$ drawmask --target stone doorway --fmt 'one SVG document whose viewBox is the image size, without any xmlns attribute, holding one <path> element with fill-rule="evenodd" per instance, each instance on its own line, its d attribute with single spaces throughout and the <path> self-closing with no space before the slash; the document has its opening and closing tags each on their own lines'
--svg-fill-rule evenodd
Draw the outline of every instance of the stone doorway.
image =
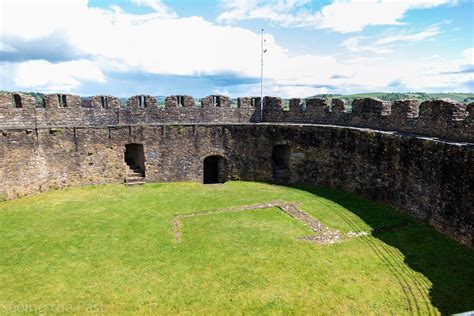
<svg viewBox="0 0 474 316">
<path fill-rule="evenodd" d="M 203 179 L 203 183 L 206 184 L 225 183 L 227 176 L 227 164 L 226 159 L 220 156 L 214 155 L 213 156 L 209 156 L 204 159 Z"/>
<path fill-rule="evenodd" d="M 273 148 L 272 157 L 272 161 L 273 177 L 276 181 L 281 182 L 287 181 L 291 175 L 290 165 L 291 149 L 289 145 L 275 145 Z"/>
<path fill-rule="evenodd" d="M 125 150 L 125 161 L 129 168 L 136 173 L 141 175 L 143 178 L 145 175 L 145 163 L 144 148 L 142 144 L 138 144 L 132 143 L 134 144 L 127 144 Z"/>
</svg>

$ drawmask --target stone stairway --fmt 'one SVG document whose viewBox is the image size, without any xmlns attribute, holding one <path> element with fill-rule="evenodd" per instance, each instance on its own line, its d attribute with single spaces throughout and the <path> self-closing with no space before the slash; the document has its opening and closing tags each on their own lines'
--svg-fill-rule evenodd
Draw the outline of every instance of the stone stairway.
<svg viewBox="0 0 474 316">
<path fill-rule="evenodd" d="M 141 185 L 145 184 L 145 177 L 143 176 L 142 171 L 138 168 L 134 166 L 128 166 L 127 171 L 127 173 L 125 179 L 125 186 Z"/>
<path fill-rule="evenodd" d="M 279 183 L 283 183 L 287 182 L 290 178 L 291 176 L 291 172 L 289 169 L 285 168 L 280 168 L 282 169 L 274 169 L 273 171 L 273 175 L 275 182 Z"/>
</svg>

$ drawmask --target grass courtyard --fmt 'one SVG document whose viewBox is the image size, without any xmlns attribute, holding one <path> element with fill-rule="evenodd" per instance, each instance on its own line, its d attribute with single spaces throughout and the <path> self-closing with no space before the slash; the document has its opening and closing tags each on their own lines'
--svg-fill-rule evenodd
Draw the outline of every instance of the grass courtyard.
<svg viewBox="0 0 474 316">
<path fill-rule="evenodd" d="M 192 183 L 151 184 L 139 187 L 125 187 L 121 185 L 92 186 L 53 191 L 12 201 L 0 202 L 0 314 L 82 314 L 87 313 L 110 314 L 154 313 L 225 314 L 447 314 L 474 310 L 474 251 L 462 246 L 427 227 L 390 208 L 344 192 L 320 187 L 288 187 L 246 182 L 230 182 L 223 185 L 204 185 Z M 342 238 L 341 242 L 322 244 L 300 239 L 314 233 L 309 227 L 275 207 L 232 212 L 218 211 L 226 208 L 257 204 L 276 200 L 295 203 L 310 216 L 344 236 L 351 232 L 367 232 L 359 236 Z M 180 239 L 176 239 L 175 217 L 188 213 L 180 218 Z"/>
</svg>

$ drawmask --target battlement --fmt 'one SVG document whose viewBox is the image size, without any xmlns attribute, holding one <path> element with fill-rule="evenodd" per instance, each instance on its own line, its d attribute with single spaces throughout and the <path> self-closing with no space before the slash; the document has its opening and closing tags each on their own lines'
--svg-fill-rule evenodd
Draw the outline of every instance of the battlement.
<svg viewBox="0 0 474 316">
<path fill-rule="evenodd" d="M 0 94 L 0 129 L 26 129 L 58 127 L 93 127 L 169 123 L 254 123 L 265 122 L 326 124 L 369 128 L 395 131 L 459 141 L 474 142 L 474 103 L 466 105 L 448 100 L 436 100 L 421 102 L 414 100 L 401 100 L 389 102 L 371 98 L 355 99 L 350 105 L 341 99 L 326 99 L 316 98 L 302 99 L 296 98 L 290 99 L 287 108 L 282 98 L 264 97 L 263 117 L 261 117 L 259 97 L 239 97 L 236 104 L 232 104 L 232 100 L 226 95 L 212 95 L 202 98 L 199 103 L 190 95 L 175 95 L 166 97 L 164 107 L 160 107 L 155 97 L 148 95 L 136 95 L 129 98 L 125 106 L 121 106 L 119 99 L 113 96 L 103 95 L 84 98 L 69 94 L 46 94 L 43 98 L 39 99 L 27 94 L 10 92 Z"/>
<path fill-rule="evenodd" d="M 289 107 L 285 109 L 283 99 L 272 97 L 265 97 L 263 117 L 265 122 L 283 122 L 327 124 L 371 128 L 375 129 L 396 131 L 453 140 L 470 142 L 474 141 L 474 104 L 465 105 L 449 100 L 435 100 L 420 102 L 416 100 L 401 100 L 389 102 L 371 98 L 365 98 L 355 99 L 350 106 L 344 100 L 338 99 L 327 100 L 318 98 L 302 100 L 297 98 L 289 100 Z"/>
</svg>

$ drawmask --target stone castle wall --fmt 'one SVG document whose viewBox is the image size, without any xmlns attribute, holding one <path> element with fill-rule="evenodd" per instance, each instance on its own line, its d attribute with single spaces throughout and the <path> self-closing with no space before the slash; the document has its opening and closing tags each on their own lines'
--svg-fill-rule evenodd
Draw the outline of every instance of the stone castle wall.
<svg viewBox="0 0 474 316">
<path fill-rule="evenodd" d="M 470 142 L 474 141 L 474 103 L 467 105 L 447 100 L 436 100 L 421 102 L 414 100 L 402 100 L 390 102 L 369 98 L 355 99 L 352 104 L 352 110 L 348 111 L 348 106 L 342 99 L 334 99 L 330 102 L 324 99 L 289 99 L 289 109 L 285 109 L 283 102 L 280 98 L 267 97 L 264 101 L 264 122 L 292 122 L 341 125 L 346 126 L 365 127 L 383 130 L 388 130 L 453 140 Z"/>
<path fill-rule="evenodd" d="M 38 109 L 36 100 L 25 97 L 20 108 L 13 108 L 7 97 L 0 98 L 0 156 L 2 163 L 0 170 L 0 194 L 10 198 L 68 186 L 104 183 L 123 183 L 127 167 L 124 160 L 125 146 L 132 143 L 144 144 L 146 182 L 179 181 L 203 181 L 203 159 L 213 154 L 225 158 L 227 163 L 226 178 L 231 179 L 296 184 L 322 185 L 344 189 L 393 206 L 431 225 L 436 229 L 474 248 L 474 148 L 471 123 L 472 105 L 464 106 L 445 101 L 435 101 L 419 104 L 413 101 L 403 101 L 399 106 L 372 99 L 362 99 L 354 102 L 352 112 L 345 113 L 346 105 L 334 100 L 329 109 L 326 100 L 306 100 L 304 111 L 299 108 L 301 101 L 291 100 L 289 111 L 284 111 L 278 98 L 264 98 L 264 122 L 260 124 L 259 98 L 241 98 L 237 108 L 231 107 L 229 98 L 211 96 L 203 100 L 202 108 L 195 107 L 188 96 L 173 96 L 168 98 L 164 108 L 158 108 L 152 96 L 137 96 L 129 99 L 127 108 L 121 108 L 117 98 L 97 96 L 84 101 L 74 96 L 66 96 L 66 107 L 58 95 L 53 95 Z M 275 157 L 275 148 L 283 145 L 288 155 L 285 167 Z M 465 132 L 460 135 L 446 131 L 456 127 Z M 417 137 L 404 131 L 422 135 Z M 342 123 L 336 124 L 336 117 Z"/>
<path fill-rule="evenodd" d="M 415 100 L 400 100 L 393 103 L 369 98 L 357 99 L 353 101 L 351 108 L 340 99 L 333 99 L 331 102 L 325 99 L 290 99 L 288 108 L 284 108 L 283 99 L 265 96 L 263 118 L 260 111 L 260 98 L 243 97 L 238 99 L 237 107 L 232 107 L 230 98 L 223 96 L 209 96 L 202 99 L 199 108 L 192 96 L 171 96 L 166 98 L 165 107 L 158 107 L 156 99 L 150 95 L 134 96 L 128 99 L 127 107 L 121 108 L 117 98 L 110 96 L 97 96 L 82 100 L 78 96 L 51 94 L 45 96 L 44 103 L 39 106 L 36 100 L 29 95 L 21 94 L 22 108 L 15 108 L 12 93 L 0 94 L 0 129 L 50 127 L 111 126 L 171 123 L 214 123 L 283 122 L 340 125 L 395 131 L 458 141 L 474 142 L 474 104 L 467 105 L 447 100 L 436 100 L 419 103 Z M 66 100 L 60 105 L 62 99 Z"/>
</svg>

